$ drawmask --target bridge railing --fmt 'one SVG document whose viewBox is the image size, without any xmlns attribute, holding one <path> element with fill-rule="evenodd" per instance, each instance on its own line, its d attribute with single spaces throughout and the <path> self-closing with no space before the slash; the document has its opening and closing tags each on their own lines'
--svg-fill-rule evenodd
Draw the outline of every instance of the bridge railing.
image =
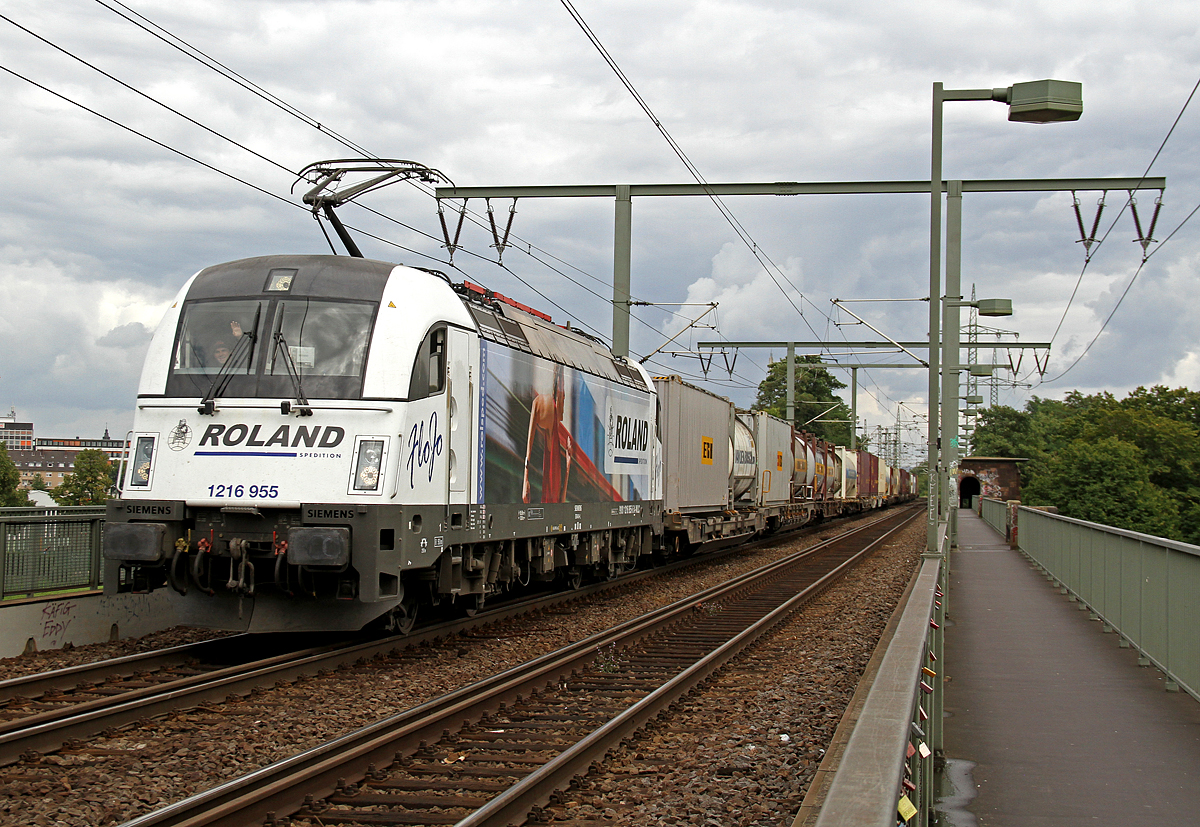
<svg viewBox="0 0 1200 827">
<path fill-rule="evenodd" d="M 26 508 L 0 508 L 0 600 L 102 587 L 103 568 L 101 554 L 105 509 L 102 505 L 76 507 Z"/>
<path fill-rule="evenodd" d="M 1052 514 L 1027 507 L 1018 508 L 1018 537 L 1021 551 L 1043 570 L 1054 583 L 1121 637 L 1121 646 L 1136 648 L 1144 665 L 1155 665 L 1168 677 L 1167 690 L 1183 690 L 1200 700 L 1200 547 L 1162 538 Z"/>
<path fill-rule="evenodd" d="M 909 824 L 928 824 L 935 798 L 934 751 L 942 748 L 943 683 L 937 674 L 942 668 L 945 605 L 947 533 L 944 522 L 938 527 L 938 553 L 924 555 L 913 585 L 869 690 L 816 820 L 816 827 L 832 827 L 852 824 L 861 827 L 895 827 L 899 812 L 906 820 L 912 815 L 919 816 Z"/>
<path fill-rule="evenodd" d="M 1008 517 L 1008 507 L 1005 501 L 986 497 L 981 500 L 980 515 L 984 522 L 1003 535 L 1008 536 L 1006 529 Z"/>
</svg>

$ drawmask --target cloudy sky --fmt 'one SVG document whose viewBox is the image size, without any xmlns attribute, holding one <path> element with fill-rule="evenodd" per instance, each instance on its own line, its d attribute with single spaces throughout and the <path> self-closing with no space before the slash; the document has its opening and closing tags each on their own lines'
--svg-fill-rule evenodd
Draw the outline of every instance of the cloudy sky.
<svg viewBox="0 0 1200 827">
<path fill-rule="evenodd" d="M 311 125 L 316 122 L 377 156 L 415 160 L 441 170 L 461 186 L 689 182 L 688 171 L 558 0 L 392 0 L 381 2 L 274 0 L 7 0 L 0 9 L 0 153 L 5 169 L 0 225 L 0 411 L 35 422 L 38 436 L 119 435 L 131 427 L 136 382 L 150 333 L 184 279 L 206 265 L 260 254 L 329 252 L 319 227 L 290 191 L 296 171 L 312 161 L 358 154 Z M 929 177 L 931 87 L 988 88 L 1047 77 L 1083 82 L 1083 119 L 1059 126 L 1007 123 L 1005 106 L 987 102 L 947 104 L 944 171 L 946 179 L 1142 176 L 1200 78 L 1200 11 L 1185 2 L 848 2 L 833 4 L 772 0 L 620 2 L 577 0 L 574 5 L 666 128 L 709 182 L 914 180 Z M 631 334 L 636 355 L 648 354 L 703 310 L 683 303 L 717 301 L 716 328 L 690 331 L 672 349 L 685 350 L 697 340 L 873 339 L 830 299 L 895 299 L 849 306 L 894 339 L 919 340 L 927 336 L 927 304 L 911 301 L 928 295 L 928 195 L 733 197 L 725 199 L 770 272 L 706 198 L 634 200 L 633 294 L 657 306 L 637 308 Z M 993 322 L 1029 341 L 1055 341 L 1044 378 L 1027 352 L 1019 369 L 1024 387 L 1001 389 L 1000 402 L 1020 406 L 1030 393 L 1055 397 L 1074 389 L 1122 394 L 1142 383 L 1200 387 L 1200 311 L 1195 298 L 1200 264 L 1200 215 L 1159 245 L 1145 266 L 1124 192 L 1109 192 L 1088 268 L 1069 194 L 970 194 L 964 201 L 963 282 L 981 297 L 1012 297 L 1016 314 Z M 345 220 L 406 249 L 359 236 L 366 256 L 447 270 L 606 335 L 610 332 L 613 203 L 603 199 L 522 200 L 512 230 L 521 239 L 497 267 L 490 232 L 468 223 L 450 271 L 433 198 L 400 184 L 364 198 L 364 203 L 411 228 L 347 206 Z M 1168 178 L 1155 238 L 1164 240 L 1200 202 L 1200 101 L 1187 108 L 1149 173 Z M 859 408 L 868 430 L 922 413 L 927 379 L 919 370 L 861 370 Z M 709 387 L 747 405 L 772 352 L 742 351 L 731 378 L 719 356 L 708 373 Z M 299 117 L 245 90 L 170 44 L 172 34 L 285 102 Z M 659 356 L 652 370 L 704 379 L 696 358 Z M 1076 363 L 1136 274 L 1123 303 L 1085 357 Z M 1078 194 L 1089 230 L 1100 193 Z M 1138 198 L 1144 229 L 1157 193 Z"/>
</svg>

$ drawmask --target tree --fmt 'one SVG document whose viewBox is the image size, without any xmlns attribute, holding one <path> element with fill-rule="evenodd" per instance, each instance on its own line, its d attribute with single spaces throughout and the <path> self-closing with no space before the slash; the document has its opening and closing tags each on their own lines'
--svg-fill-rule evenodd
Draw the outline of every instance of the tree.
<svg viewBox="0 0 1200 827">
<path fill-rule="evenodd" d="M 104 451 L 96 449 L 85 449 L 77 453 L 74 464 L 74 472 L 66 475 L 62 483 L 51 492 L 55 499 L 63 505 L 103 505 L 109 497 L 109 492 L 115 481 L 115 470 Z"/>
<path fill-rule="evenodd" d="M 1184 388 L 1153 387 L 1137 389 L 1120 401 L 1107 392 L 1086 396 L 1073 390 L 1062 400 L 1030 398 L 1022 412 L 998 406 L 983 412 L 975 437 L 979 454 L 1029 458 L 1021 467 L 1023 499 L 1030 503 L 1058 505 L 1063 514 L 1200 544 L 1200 394 Z"/>
<path fill-rule="evenodd" d="M 27 496 L 19 487 L 20 481 L 20 473 L 8 454 L 6 446 L 0 443 L 0 507 L 19 507 L 32 505 Z"/>
<path fill-rule="evenodd" d="M 1168 493 L 1151 482 L 1143 452 L 1135 445 L 1111 436 L 1097 441 L 1077 439 L 1047 459 L 1044 470 L 1022 492 L 1022 500 L 1028 504 L 1056 505 L 1065 516 L 1164 537 L 1177 536 L 1179 528 L 1178 505 Z"/>
<path fill-rule="evenodd" d="M 1164 386 L 1159 385 L 1150 388 L 1138 387 L 1120 404 L 1128 410 L 1145 410 L 1160 416 L 1191 424 L 1200 429 L 1200 392 L 1192 391 L 1186 388 L 1169 389 Z"/>
<path fill-rule="evenodd" d="M 981 411 L 973 438 L 974 448 L 973 453 L 980 456 L 1008 457 L 1013 458 L 1029 458 L 1036 448 L 1032 431 L 1032 416 L 1027 412 L 1018 411 L 1010 407 L 997 405 Z"/>
<path fill-rule="evenodd" d="M 820 357 L 812 354 L 795 357 L 795 370 L 796 426 L 835 444 L 849 446 L 851 433 L 850 410 L 834 392 L 847 387 L 820 364 Z M 769 363 L 766 377 L 760 382 L 754 408 L 786 420 L 787 378 L 786 358 Z M 807 421 L 813 419 L 826 421 Z"/>
<path fill-rule="evenodd" d="M 35 490 L 49 492 L 50 488 L 44 477 L 43 477 L 41 473 L 36 473 L 33 478 L 30 484 L 31 490 Z"/>
<path fill-rule="evenodd" d="M 1200 471 L 1200 432 L 1188 422 L 1162 416 L 1145 409 L 1129 409 L 1123 406 L 1115 406 L 1111 409 L 1100 412 L 1094 411 L 1085 416 L 1086 423 L 1081 430 L 1085 439 L 1096 440 L 1111 436 L 1139 447 L 1143 453 L 1150 480 L 1160 487 L 1185 490 L 1190 486 L 1200 483 L 1197 476 Z"/>
</svg>

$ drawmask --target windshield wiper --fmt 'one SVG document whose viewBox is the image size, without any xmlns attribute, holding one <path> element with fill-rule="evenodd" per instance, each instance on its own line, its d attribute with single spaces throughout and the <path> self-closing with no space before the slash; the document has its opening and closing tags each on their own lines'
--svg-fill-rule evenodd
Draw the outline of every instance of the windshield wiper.
<svg viewBox="0 0 1200 827">
<path fill-rule="evenodd" d="M 313 412 L 309 406 L 309 402 L 303 393 L 301 376 L 291 355 L 289 346 L 282 330 L 283 309 L 281 305 L 279 312 L 274 338 L 276 354 L 282 353 L 285 367 L 288 375 L 293 385 L 298 406 L 295 411 L 301 416 L 311 416 Z M 286 400 L 281 403 L 281 413 L 286 414 L 292 413 L 292 404 Z"/>
<path fill-rule="evenodd" d="M 239 336 L 233 350 L 215 375 L 197 411 L 203 415 L 215 415 L 215 398 L 223 394 L 233 375 L 233 371 L 241 360 L 243 354 L 247 354 L 246 365 L 252 366 L 261 308 L 261 303 L 256 310 L 251 330 L 245 331 Z"/>
</svg>

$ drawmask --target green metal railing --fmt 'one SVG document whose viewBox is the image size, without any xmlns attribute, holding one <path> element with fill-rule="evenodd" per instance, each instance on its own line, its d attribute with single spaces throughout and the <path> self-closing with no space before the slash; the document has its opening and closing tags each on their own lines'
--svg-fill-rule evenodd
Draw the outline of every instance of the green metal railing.
<svg viewBox="0 0 1200 827">
<path fill-rule="evenodd" d="M 981 502 L 981 509 L 980 514 L 984 522 L 1007 538 L 1008 534 L 1006 530 L 1007 524 L 1007 513 L 1008 507 L 1006 501 L 990 498 L 983 498 Z"/>
<path fill-rule="evenodd" d="M 849 739 L 816 822 L 816 827 L 839 827 L 852 824 L 861 827 L 892 827 L 901 821 L 912 827 L 927 827 L 931 822 L 935 795 L 934 753 L 943 750 L 943 682 L 938 673 L 942 672 L 948 571 L 945 564 L 948 539 L 945 523 L 938 526 L 938 554 L 925 554 L 914 584 Z"/>
<path fill-rule="evenodd" d="M 1141 655 L 1141 664 L 1157 666 L 1167 677 L 1167 690 L 1181 689 L 1200 700 L 1200 547 L 1126 530 L 1051 514 L 1027 507 L 1018 508 L 1018 537 L 1020 548 L 1054 583 L 1121 637 L 1121 646 L 1135 648 Z"/>
<path fill-rule="evenodd" d="M 0 508 L 0 600 L 102 587 L 103 568 L 101 555 L 105 510 L 103 506 L 28 508 Z"/>
</svg>

